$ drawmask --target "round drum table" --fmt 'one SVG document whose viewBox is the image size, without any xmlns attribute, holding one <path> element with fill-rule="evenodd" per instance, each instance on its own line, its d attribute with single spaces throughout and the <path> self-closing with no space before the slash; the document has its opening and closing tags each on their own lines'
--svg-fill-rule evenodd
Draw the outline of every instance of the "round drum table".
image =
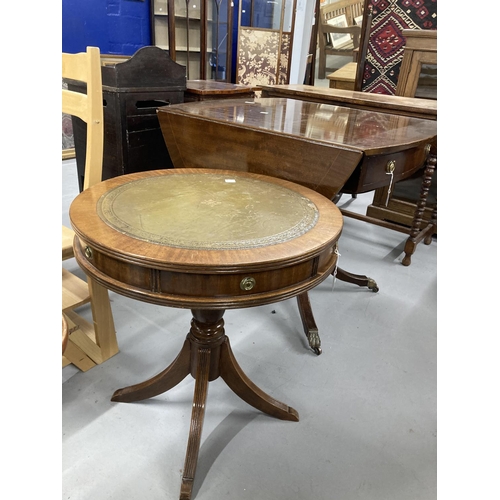
<svg viewBox="0 0 500 500">
<path fill-rule="evenodd" d="M 171 389 L 190 374 L 195 378 L 193 406 L 180 498 L 190 499 L 197 462 L 209 382 L 220 376 L 237 395 L 252 406 L 278 419 L 298 421 L 298 411 L 264 393 L 247 377 L 236 362 L 224 329 L 224 309 L 251 307 L 291 298 L 309 290 L 331 275 L 337 264 L 337 243 L 343 226 L 341 212 L 329 199 L 303 186 L 271 177 L 241 172 L 206 169 L 168 169 L 130 174 L 102 182 L 80 193 L 70 206 L 70 219 L 76 234 L 74 245 L 75 258 L 85 273 L 110 290 L 138 300 L 161 305 L 192 309 L 191 329 L 178 356 L 164 371 L 144 382 L 115 391 L 111 401 L 131 402 L 153 397 Z"/>
</svg>

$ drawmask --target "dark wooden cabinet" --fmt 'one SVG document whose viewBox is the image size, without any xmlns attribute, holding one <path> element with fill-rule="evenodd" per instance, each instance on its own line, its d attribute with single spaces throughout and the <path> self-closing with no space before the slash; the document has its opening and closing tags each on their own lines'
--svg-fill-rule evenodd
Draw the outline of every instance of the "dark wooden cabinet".
<svg viewBox="0 0 500 500">
<path fill-rule="evenodd" d="M 183 103 L 186 86 L 185 68 L 172 60 L 166 51 L 153 46 L 140 48 L 132 57 L 114 58 L 103 56 L 101 64 L 103 95 L 104 141 L 102 180 L 134 172 L 170 168 L 172 164 L 157 118 L 157 107 Z M 80 192 L 83 188 L 86 153 L 86 123 L 74 116 L 72 121 Z M 68 80 L 68 89 L 82 91 L 82 84 Z"/>
</svg>

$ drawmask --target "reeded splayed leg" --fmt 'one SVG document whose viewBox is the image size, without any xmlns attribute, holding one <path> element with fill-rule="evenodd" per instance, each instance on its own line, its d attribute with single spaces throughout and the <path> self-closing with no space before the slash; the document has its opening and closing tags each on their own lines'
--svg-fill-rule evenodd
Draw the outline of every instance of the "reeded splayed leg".
<svg viewBox="0 0 500 500">
<path fill-rule="evenodd" d="M 178 356 L 167 368 L 157 375 L 141 383 L 116 390 L 111 399 L 113 402 L 132 402 L 147 399 L 156 396 L 165 392 L 177 385 L 190 373 L 191 355 L 191 349 L 190 342 L 186 339 Z"/>
<path fill-rule="evenodd" d="M 197 464 L 205 412 L 209 381 L 214 380 L 219 377 L 220 348 L 221 344 L 226 338 L 224 331 L 223 310 L 192 310 L 193 318 L 191 322 L 191 328 L 187 338 L 191 345 L 191 373 L 195 380 L 195 385 L 190 428 L 181 487 L 180 500 L 189 500 L 191 497 Z"/>
<path fill-rule="evenodd" d="M 124 402 L 137 401 L 156 396 L 175 386 L 190 373 L 195 379 L 195 385 L 190 427 L 180 494 L 180 500 L 190 500 L 192 493 L 201 440 L 209 382 L 221 376 L 228 386 L 241 398 L 252 406 L 270 415 L 283 420 L 298 421 L 299 417 L 296 410 L 268 395 L 251 382 L 241 369 L 235 359 L 225 332 L 223 319 L 224 310 L 192 310 L 193 317 L 190 331 L 180 353 L 171 365 L 159 374 L 144 382 L 115 391 L 111 401 Z"/>
<path fill-rule="evenodd" d="M 237 364 L 224 331 L 223 311 L 192 310 L 193 318 L 188 339 L 191 343 L 191 373 L 196 379 L 190 429 L 180 495 L 180 500 L 189 500 L 191 497 L 199 452 L 209 382 L 221 376 L 228 386 L 241 398 L 252 406 L 272 416 L 285 420 L 298 421 L 298 415 L 295 410 L 269 396 L 252 383 Z"/>
<path fill-rule="evenodd" d="M 221 354 L 220 375 L 233 392 L 250 405 L 259 410 L 272 416 L 282 420 L 299 421 L 299 416 L 297 411 L 291 407 L 271 397 L 254 384 L 246 375 L 238 364 L 230 346 L 229 339 L 227 337 L 221 348 Z"/>
<path fill-rule="evenodd" d="M 210 365 L 210 349 L 200 348 L 197 354 L 198 358 L 198 363 L 194 393 L 191 420 L 190 428 L 180 494 L 180 500 L 189 500 L 191 497 L 198 458 L 205 412 L 206 400 L 208 392 L 208 388 Z"/>
</svg>

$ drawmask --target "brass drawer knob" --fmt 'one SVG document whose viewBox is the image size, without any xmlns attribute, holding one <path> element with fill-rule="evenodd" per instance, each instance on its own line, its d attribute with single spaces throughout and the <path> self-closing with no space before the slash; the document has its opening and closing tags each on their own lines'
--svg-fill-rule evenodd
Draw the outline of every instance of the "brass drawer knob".
<svg viewBox="0 0 500 500">
<path fill-rule="evenodd" d="M 242 279 L 240 283 L 240 288 L 245 291 L 249 291 L 250 290 L 254 287 L 256 283 L 255 279 L 250 277 L 245 277 L 247 278 Z"/>
<path fill-rule="evenodd" d="M 88 259 L 91 259 L 92 257 L 92 251 L 90 247 L 88 246 L 86 246 L 84 251 L 85 255 Z"/>
</svg>

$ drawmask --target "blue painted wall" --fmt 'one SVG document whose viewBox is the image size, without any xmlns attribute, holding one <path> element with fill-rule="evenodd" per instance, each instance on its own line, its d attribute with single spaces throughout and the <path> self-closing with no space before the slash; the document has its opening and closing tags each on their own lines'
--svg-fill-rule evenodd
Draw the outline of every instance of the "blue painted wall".
<svg viewBox="0 0 500 500">
<path fill-rule="evenodd" d="M 150 0 L 62 0 L 62 51 L 72 53 L 85 51 L 87 46 L 98 46 L 102 54 L 133 55 L 139 48 L 151 44 L 150 13 Z"/>
</svg>

